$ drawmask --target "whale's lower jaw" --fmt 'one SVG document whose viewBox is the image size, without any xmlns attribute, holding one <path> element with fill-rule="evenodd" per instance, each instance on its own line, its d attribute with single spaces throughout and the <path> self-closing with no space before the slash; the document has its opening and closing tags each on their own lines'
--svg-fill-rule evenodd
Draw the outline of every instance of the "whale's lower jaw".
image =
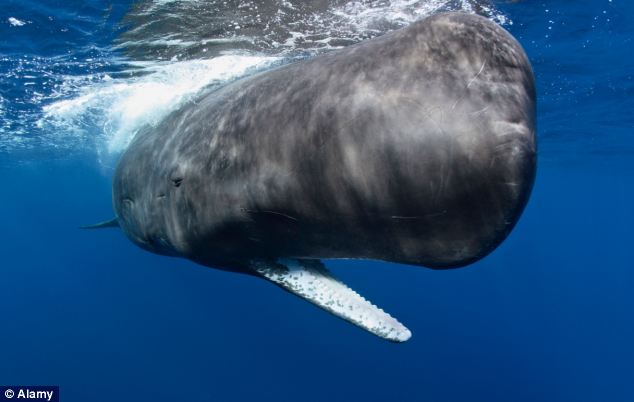
<svg viewBox="0 0 634 402">
<path fill-rule="evenodd" d="M 299 259 L 288 259 L 266 260 L 260 259 L 249 261 L 249 268 L 262 277 L 276 284 L 286 290 L 341 318 L 384 339 L 394 342 L 406 342 L 411 336 L 411 332 L 400 322 L 378 307 L 368 301 L 333 276 L 319 260 Z"/>
</svg>

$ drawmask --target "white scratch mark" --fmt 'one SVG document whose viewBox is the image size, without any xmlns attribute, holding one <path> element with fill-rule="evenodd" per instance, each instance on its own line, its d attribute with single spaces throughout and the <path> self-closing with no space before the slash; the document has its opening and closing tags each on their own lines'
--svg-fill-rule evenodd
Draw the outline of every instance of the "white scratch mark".
<svg viewBox="0 0 634 402">
<path fill-rule="evenodd" d="M 476 75 L 470 80 L 466 87 L 468 89 L 470 86 L 478 77 L 483 71 L 486 63 L 486 61 L 484 61 L 480 69 Z"/>
<path fill-rule="evenodd" d="M 477 111 L 472 112 L 469 114 L 474 116 L 482 113 L 488 110 L 490 106 L 486 106 L 486 107 Z"/>
</svg>

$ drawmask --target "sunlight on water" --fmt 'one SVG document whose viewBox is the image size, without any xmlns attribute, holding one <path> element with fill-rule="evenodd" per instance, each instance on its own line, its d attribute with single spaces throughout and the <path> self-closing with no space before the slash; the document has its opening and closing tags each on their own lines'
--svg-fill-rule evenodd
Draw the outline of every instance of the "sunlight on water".
<svg viewBox="0 0 634 402">
<path fill-rule="evenodd" d="M 122 22 L 124 29 L 115 36 L 114 42 L 101 47 L 90 45 L 72 54 L 35 57 L 20 53 L 0 60 L 0 70 L 7 69 L 6 81 L 21 82 L 19 86 L 13 85 L 10 97 L 0 97 L 0 152 L 14 153 L 21 150 L 81 153 L 87 151 L 114 158 L 123 151 L 139 129 L 145 125 L 156 125 L 166 116 L 209 86 L 217 86 L 285 61 L 341 48 L 402 27 L 436 12 L 458 10 L 484 15 L 501 24 L 511 24 L 509 20 L 487 2 L 475 0 L 430 0 L 354 1 L 328 0 L 312 2 L 293 0 L 262 2 L 246 0 L 204 1 L 141 0 L 131 7 Z M 21 35 L 26 26 L 19 25 L 17 18 L 6 21 L 16 35 Z M 90 32 L 78 31 L 76 35 L 85 34 L 88 41 Z"/>
<path fill-rule="evenodd" d="M 61 100 L 44 107 L 44 115 L 38 123 L 39 127 L 71 133 L 76 136 L 88 135 L 91 128 L 98 127 L 102 129 L 101 135 L 108 152 L 116 153 L 122 151 L 142 126 L 158 124 L 162 118 L 196 95 L 202 89 L 210 85 L 223 83 L 265 66 L 278 59 L 270 57 L 227 55 L 208 60 L 197 60 L 160 64 L 139 63 L 149 74 L 134 79 L 113 79 L 107 76 L 100 82 L 83 88 L 80 95 L 71 99 Z"/>
</svg>

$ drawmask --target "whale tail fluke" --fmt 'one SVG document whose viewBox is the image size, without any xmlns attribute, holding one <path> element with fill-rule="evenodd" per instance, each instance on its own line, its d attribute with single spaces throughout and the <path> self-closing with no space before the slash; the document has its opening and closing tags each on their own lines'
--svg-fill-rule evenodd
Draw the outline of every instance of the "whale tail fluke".
<svg viewBox="0 0 634 402">
<path fill-rule="evenodd" d="M 393 342 L 405 342 L 411 337 L 411 332 L 402 324 L 390 315 L 368 301 L 333 276 L 319 260 L 293 259 L 282 259 L 278 260 L 252 260 L 249 266 L 261 276 L 288 291 L 339 317 L 356 325 L 380 337 Z"/>
<path fill-rule="evenodd" d="M 118 219 L 116 217 L 112 219 L 94 224 L 90 225 L 79 226 L 81 227 L 78 228 L 83 229 L 95 229 L 119 227 Z"/>
</svg>

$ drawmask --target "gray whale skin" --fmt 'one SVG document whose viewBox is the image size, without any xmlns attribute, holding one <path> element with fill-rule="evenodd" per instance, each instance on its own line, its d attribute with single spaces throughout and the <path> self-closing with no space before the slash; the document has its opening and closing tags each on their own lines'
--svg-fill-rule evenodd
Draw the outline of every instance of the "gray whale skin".
<svg viewBox="0 0 634 402">
<path fill-rule="evenodd" d="M 159 126 L 139 132 L 119 161 L 112 186 L 116 223 L 136 245 L 156 253 L 187 258 L 206 266 L 257 275 L 385 339 L 401 343 L 412 335 L 406 327 L 334 278 L 318 259 L 373 259 L 436 268 L 458 268 L 486 256 L 507 237 L 528 201 L 536 170 L 535 109 L 534 79 L 530 64 L 520 45 L 505 30 L 484 18 L 464 13 L 441 13 L 419 21 L 408 27 L 353 46 L 248 77 L 209 92 L 167 117 Z"/>
</svg>

